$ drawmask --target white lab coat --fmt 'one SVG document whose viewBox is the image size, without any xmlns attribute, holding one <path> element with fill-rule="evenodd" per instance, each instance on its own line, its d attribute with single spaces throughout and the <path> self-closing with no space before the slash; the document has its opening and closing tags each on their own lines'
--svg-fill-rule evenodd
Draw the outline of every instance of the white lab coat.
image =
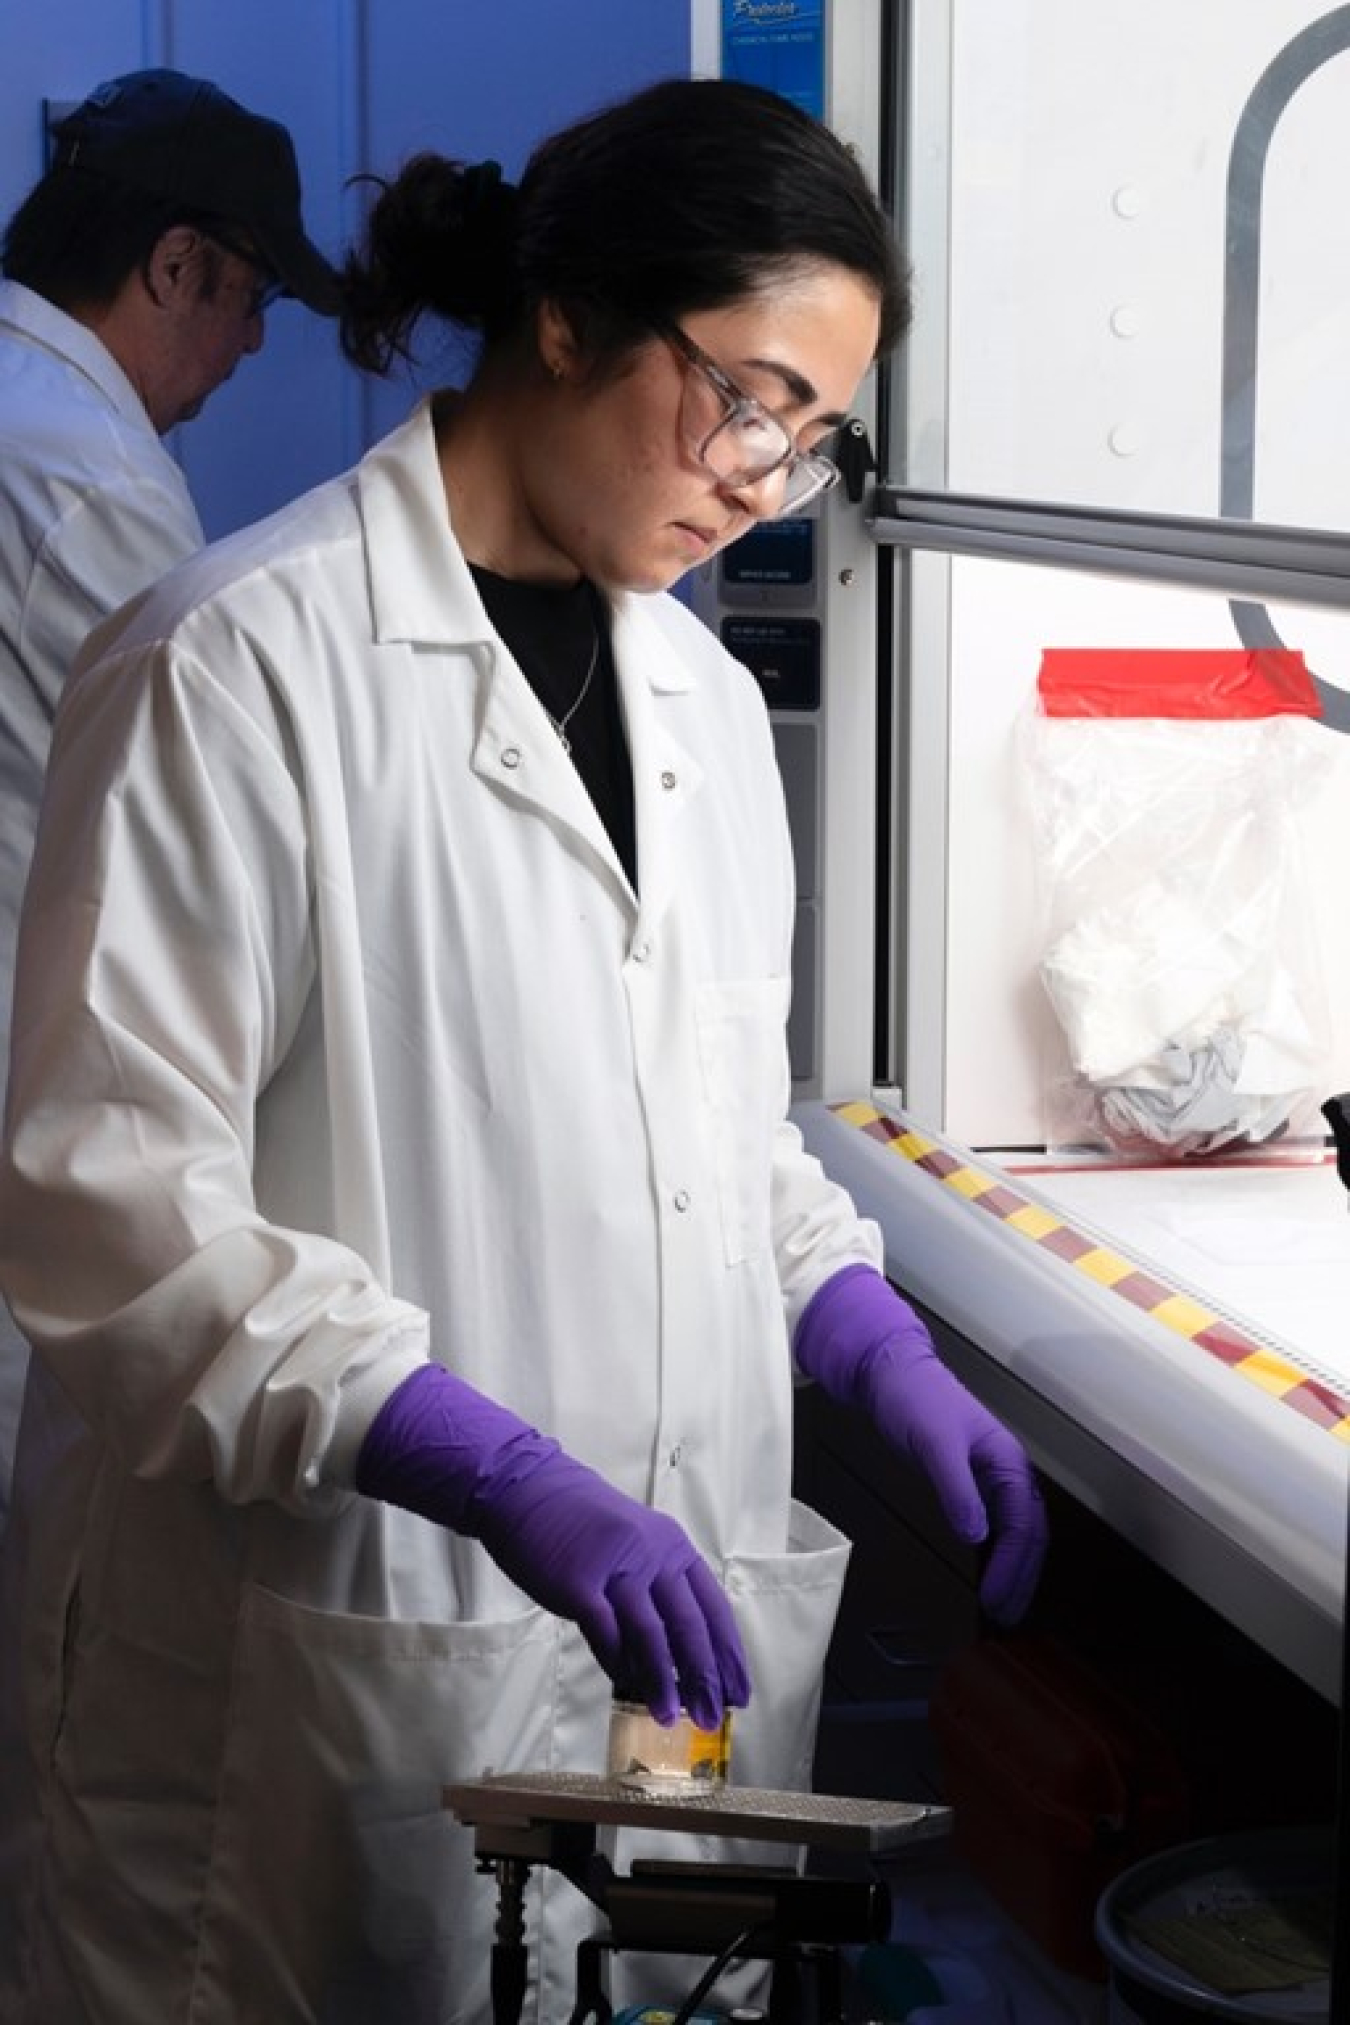
<svg viewBox="0 0 1350 2025">
<path fill-rule="evenodd" d="M 349 1491 L 353 1460 L 378 1405 L 432 1355 L 688 1528 L 729 1588 L 753 1663 L 755 1703 L 738 1724 L 733 1774 L 749 1784 L 806 1782 L 821 1665 L 848 1550 L 834 1531 L 790 1504 L 790 1326 L 826 1276 L 880 1247 L 784 1120 L 792 865 L 766 715 L 752 680 L 674 598 L 624 595 L 613 604 L 613 639 L 633 768 L 641 893 L 636 897 L 536 698 L 489 625 L 449 525 L 425 406 L 350 474 L 186 566 L 106 632 L 64 705 L 21 945 L 12 1140 L 0 1182 L 1 1278 L 42 1356 L 45 1416 L 19 1483 L 28 1562 L 23 1695 L 43 1826 L 9 1839 L 20 1948 L 37 1971 L 9 2020 L 177 2025 L 482 2018 L 494 1893 L 439 1799 L 444 1782 L 512 1767 L 601 1768 L 609 1687 L 576 1632 L 531 1604 L 478 1545 Z M 580 1897 L 546 1874 L 531 1933 L 548 1982 L 539 2016 L 566 2015 Z M 40 1435 L 67 1463 L 44 1476 Z"/>
<path fill-rule="evenodd" d="M 56 705 L 74 657 L 91 627 L 202 543 L 202 531 L 182 473 L 161 442 L 136 391 L 94 333 L 21 284 L 0 279 L 0 703 L 0 1101 L 3 1097 L 15 939 Z M 5 1514 L 27 1348 L 0 1307 L 0 1520 Z"/>
</svg>

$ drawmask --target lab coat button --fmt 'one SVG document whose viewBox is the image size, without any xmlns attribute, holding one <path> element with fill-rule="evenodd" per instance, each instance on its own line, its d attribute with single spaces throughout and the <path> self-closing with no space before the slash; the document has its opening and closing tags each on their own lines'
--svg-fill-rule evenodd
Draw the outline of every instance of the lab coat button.
<svg viewBox="0 0 1350 2025">
<path fill-rule="evenodd" d="M 514 770 L 520 766 L 522 756 L 519 748 L 514 746 L 506 746 L 501 753 L 501 765 L 508 770 Z"/>
<path fill-rule="evenodd" d="M 660 778 L 662 788 L 666 791 L 673 791 L 678 786 L 678 776 L 674 771 L 667 769 L 662 771 Z"/>
<path fill-rule="evenodd" d="M 684 1214 L 691 1208 L 691 1195 L 687 1189 L 681 1188 L 674 1193 L 673 1204 L 677 1212 Z"/>
<path fill-rule="evenodd" d="M 650 958 L 652 951 L 652 945 L 650 940 L 642 939 L 635 944 L 632 952 L 634 960 L 639 963 L 646 963 Z"/>
<path fill-rule="evenodd" d="M 682 1446 L 677 1443 L 670 1451 L 668 1457 L 668 1465 L 671 1470 L 679 1469 L 682 1457 Z"/>
</svg>

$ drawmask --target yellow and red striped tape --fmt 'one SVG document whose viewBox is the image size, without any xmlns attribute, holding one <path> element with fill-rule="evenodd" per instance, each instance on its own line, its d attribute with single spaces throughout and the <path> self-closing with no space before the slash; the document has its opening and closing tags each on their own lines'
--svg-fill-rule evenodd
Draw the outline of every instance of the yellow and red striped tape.
<svg viewBox="0 0 1350 2025">
<path fill-rule="evenodd" d="M 1298 1369 L 1232 1323 L 1077 1230 L 1045 1206 L 1018 1194 L 1003 1178 L 980 1169 L 906 1125 L 886 1116 L 866 1101 L 832 1104 L 833 1113 L 977 1207 L 1214 1357 L 1239 1375 L 1344 1441 L 1350 1442 L 1350 1400 Z"/>
</svg>

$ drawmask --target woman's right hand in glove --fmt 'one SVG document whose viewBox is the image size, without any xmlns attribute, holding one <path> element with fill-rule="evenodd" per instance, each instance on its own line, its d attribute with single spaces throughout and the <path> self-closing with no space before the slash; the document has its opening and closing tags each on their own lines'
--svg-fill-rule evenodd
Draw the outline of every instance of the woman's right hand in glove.
<svg viewBox="0 0 1350 2025">
<path fill-rule="evenodd" d="M 357 1462 L 356 1488 L 480 1540 L 504 1572 L 542 1606 L 577 1623 L 603 1669 L 663 1722 L 674 1722 L 682 1705 L 703 1728 L 717 1728 L 726 1706 L 745 1705 L 751 1689 L 743 1645 L 725 1592 L 678 1522 L 621 1492 L 593 1470 L 564 1453 L 558 1444 L 441 1367 L 428 1363 L 404 1380 L 384 1406 L 366 1436 Z"/>
</svg>

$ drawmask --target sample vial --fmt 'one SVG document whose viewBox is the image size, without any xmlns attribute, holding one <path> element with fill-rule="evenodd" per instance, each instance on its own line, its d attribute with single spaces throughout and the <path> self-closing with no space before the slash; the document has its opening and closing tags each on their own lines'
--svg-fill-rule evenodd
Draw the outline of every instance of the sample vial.
<svg viewBox="0 0 1350 2025">
<path fill-rule="evenodd" d="M 612 1703 L 607 1764 L 608 1775 L 649 1793 L 707 1790 L 727 1782 L 730 1760 L 732 1712 L 727 1708 L 717 1729 L 703 1730 L 683 1710 L 673 1725 L 662 1725 L 641 1702 L 617 1699 Z"/>
</svg>

